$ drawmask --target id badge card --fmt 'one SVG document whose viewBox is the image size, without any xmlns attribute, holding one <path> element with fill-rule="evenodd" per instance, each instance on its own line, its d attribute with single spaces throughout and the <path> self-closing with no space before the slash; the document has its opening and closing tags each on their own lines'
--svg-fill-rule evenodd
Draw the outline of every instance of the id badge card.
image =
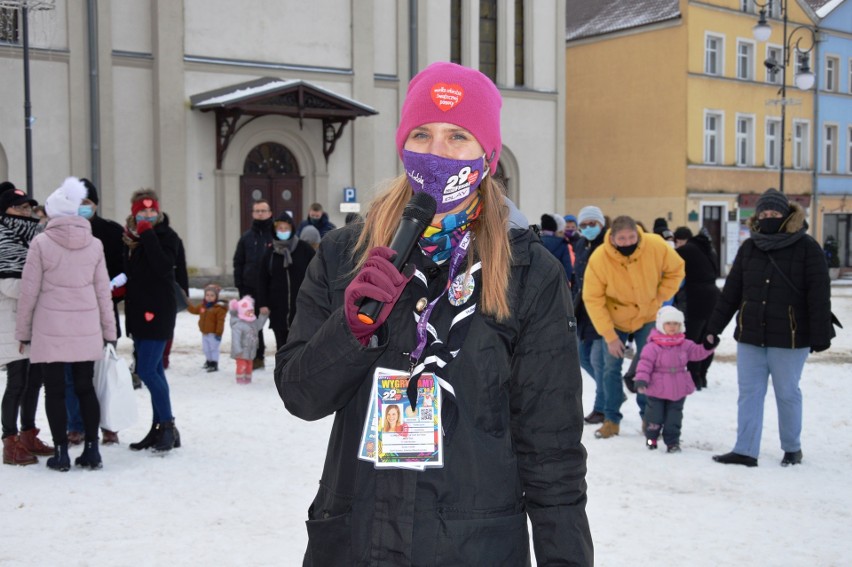
<svg viewBox="0 0 852 567">
<path fill-rule="evenodd" d="M 370 403 L 367 415 L 364 423 L 359 451 L 358 458 L 376 465 L 378 452 L 378 428 L 379 426 L 377 402 L 377 385 L 382 377 L 393 377 L 397 376 L 401 373 L 407 375 L 405 372 L 378 368 L 375 372 L 370 395 Z M 400 463 L 397 468 L 411 469 L 422 471 L 425 467 L 419 464 Z"/>
<path fill-rule="evenodd" d="M 436 377 L 429 373 L 420 374 L 418 385 L 417 407 L 411 407 L 407 392 L 410 377 L 408 372 L 388 369 L 377 369 L 375 376 L 375 404 L 377 425 L 377 468 L 398 468 L 443 467 L 443 444 L 440 417 L 440 388 Z"/>
</svg>

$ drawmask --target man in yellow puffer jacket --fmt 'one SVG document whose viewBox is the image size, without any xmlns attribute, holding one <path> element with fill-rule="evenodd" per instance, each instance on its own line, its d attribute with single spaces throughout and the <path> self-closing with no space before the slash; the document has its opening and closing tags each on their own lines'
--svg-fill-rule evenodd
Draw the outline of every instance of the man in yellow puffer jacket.
<svg viewBox="0 0 852 567">
<path fill-rule="evenodd" d="M 591 256 L 586 269 L 583 290 L 583 301 L 594 327 L 605 343 L 604 394 L 604 425 L 594 434 L 601 439 L 618 435 L 622 416 L 619 409 L 624 399 L 621 374 L 626 338 L 632 334 L 636 343 L 636 352 L 634 356 L 638 357 L 655 322 L 657 310 L 676 293 L 685 274 L 684 261 L 660 236 L 643 231 L 630 216 L 619 216 L 613 222 L 602 243 Z M 641 417 L 644 412 L 644 395 L 637 394 Z"/>
</svg>

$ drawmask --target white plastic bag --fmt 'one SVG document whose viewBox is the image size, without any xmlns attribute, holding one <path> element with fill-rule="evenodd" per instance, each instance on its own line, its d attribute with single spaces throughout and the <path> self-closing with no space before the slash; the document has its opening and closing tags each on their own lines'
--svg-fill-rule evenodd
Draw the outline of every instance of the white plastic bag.
<svg viewBox="0 0 852 567">
<path fill-rule="evenodd" d="M 103 360 L 96 361 L 94 367 L 94 386 L 100 405 L 100 427 L 107 430 L 116 432 L 133 426 L 137 419 L 137 407 L 133 389 L 131 373 L 125 361 L 118 356 L 112 344 L 105 346 Z"/>
</svg>

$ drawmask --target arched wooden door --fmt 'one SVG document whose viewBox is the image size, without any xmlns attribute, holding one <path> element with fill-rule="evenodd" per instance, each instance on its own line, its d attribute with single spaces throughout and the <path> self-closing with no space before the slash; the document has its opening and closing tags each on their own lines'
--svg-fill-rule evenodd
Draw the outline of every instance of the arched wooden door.
<svg viewBox="0 0 852 567">
<path fill-rule="evenodd" d="M 285 211 L 291 215 L 296 226 L 301 222 L 302 200 L 302 177 L 299 172 L 298 166 L 291 152 L 284 145 L 268 142 L 257 146 L 249 152 L 244 163 L 244 172 L 240 179 L 241 232 L 248 230 L 252 221 L 252 204 L 259 199 L 265 199 L 270 202 L 274 217 Z"/>
</svg>

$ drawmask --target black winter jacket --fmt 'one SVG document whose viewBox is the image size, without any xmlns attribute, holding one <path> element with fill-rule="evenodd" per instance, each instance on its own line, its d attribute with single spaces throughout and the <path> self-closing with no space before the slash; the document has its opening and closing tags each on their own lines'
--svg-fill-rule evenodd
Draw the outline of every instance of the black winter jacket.
<svg viewBox="0 0 852 567">
<path fill-rule="evenodd" d="M 330 222 L 327 213 L 324 212 L 319 220 L 313 221 L 309 218 L 303 220 L 299 225 L 296 232 L 297 236 L 300 236 L 302 231 L 306 226 L 313 225 L 318 231 L 321 237 L 323 237 L 329 232 L 335 229 L 337 226 Z"/>
<path fill-rule="evenodd" d="M 234 278 L 234 284 L 238 289 L 241 296 L 248 294 L 256 295 L 256 287 L 258 280 L 258 266 L 267 250 L 271 247 L 271 243 L 274 238 L 273 223 L 272 218 L 265 221 L 253 222 L 251 228 L 242 235 L 239 241 L 233 258 Z"/>
<path fill-rule="evenodd" d="M 720 292 L 716 284 L 717 273 L 715 260 L 711 242 L 706 236 L 699 234 L 675 250 L 685 261 L 685 276 L 683 286 L 676 296 L 676 306 L 684 312 L 688 327 L 690 321 L 705 321 L 709 318 L 713 311 Z"/>
<path fill-rule="evenodd" d="M 835 333 L 831 322 L 830 281 L 824 254 L 818 243 L 807 234 L 801 234 L 799 238 L 782 248 L 767 252 L 759 248 L 752 239 L 746 240 L 740 247 L 708 325 L 708 333 L 718 335 L 737 312 L 735 340 L 758 347 L 799 348 L 828 346 Z M 785 227 L 788 234 L 792 235 L 804 230 L 805 213 L 798 204 L 792 203 L 793 212 Z M 789 284 L 769 259 L 770 254 L 789 281 Z M 750 228 L 754 229 L 754 217 L 748 221 Z"/>
<path fill-rule="evenodd" d="M 445 465 L 423 471 L 378 468 L 357 458 L 375 367 L 408 370 L 408 355 L 416 343 L 413 309 L 423 288 L 409 283 L 379 334 L 380 345 L 366 348 L 351 334 L 343 311 L 344 292 L 351 279 L 353 246 L 362 225 L 349 225 L 324 237 L 298 297 L 298 310 L 287 345 L 276 354 L 275 382 L 289 412 L 303 419 L 314 420 L 336 414 L 319 490 L 308 512 L 308 547 L 304 565 L 442 565 L 530 565 L 527 517 L 531 519 L 537 564 L 592 565 L 593 549 L 586 514 L 586 452 L 580 441 L 583 431 L 580 371 L 569 294 L 563 269 L 529 229 L 510 231 L 513 259 L 510 280 L 511 318 L 501 323 L 477 311 L 459 354 L 442 369 L 442 377 L 454 386 L 459 418 L 450 437 L 445 436 Z M 432 297 L 444 291 L 449 271 L 415 251 L 411 261 L 426 275 Z M 449 323 L 441 301 L 431 315 L 436 325 Z"/>
<path fill-rule="evenodd" d="M 315 255 L 314 248 L 299 239 L 291 255 L 292 261 L 288 268 L 283 267 L 282 256 L 274 253 L 274 248 L 268 248 L 258 267 L 258 281 L 256 293 L 256 310 L 266 306 L 270 311 L 270 326 L 278 333 L 287 331 L 291 325 L 296 312 L 296 299 L 310 261 Z"/>
<path fill-rule="evenodd" d="M 585 271 L 592 253 L 603 241 L 607 229 L 602 229 L 600 234 L 591 242 L 583 236 L 576 240 L 574 247 L 575 258 L 574 263 L 572 292 L 575 316 L 577 320 L 577 332 L 580 339 L 584 341 L 591 341 L 602 337 L 596 331 L 586 310 L 582 298 L 582 291 Z"/>
<path fill-rule="evenodd" d="M 166 223 L 158 222 L 152 229 L 142 233 L 135 248 L 126 247 L 125 272 L 128 278 L 125 299 L 125 322 L 128 334 L 135 339 L 166 340 L 172 338 L 176 319 L 176 305 L 174 285 L 176 260 L 182 246 L 178 236 Z M 135 221 L 130 217 L 127 225 L 135 229 Z"/>
</svg>

